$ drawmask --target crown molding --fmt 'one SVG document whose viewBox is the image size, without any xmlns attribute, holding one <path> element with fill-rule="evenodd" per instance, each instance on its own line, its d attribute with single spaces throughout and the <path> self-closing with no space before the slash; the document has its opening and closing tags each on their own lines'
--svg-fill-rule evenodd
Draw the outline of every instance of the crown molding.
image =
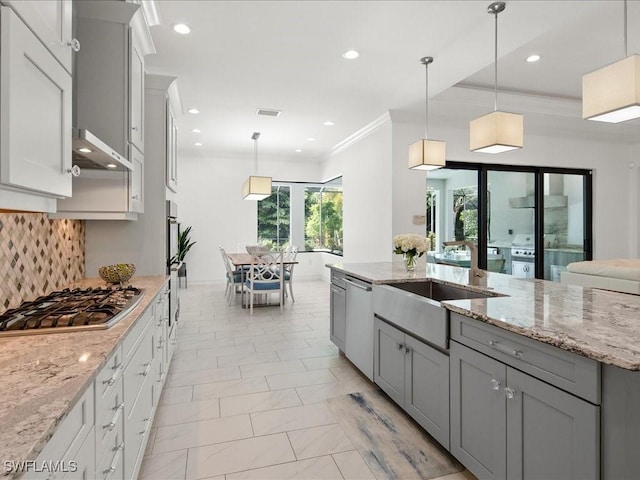
<svg viewBox="0 0 640 480">
<path fill-rule="evenodd" d="M 391 123 L 391 117 L 388 111 L 382 115 L 333 146 L 327 153 L 325 157 L 326 158 L 336 155 L 347 149 L 356 143 L 360 141 L 380 128 Z"/>
</svg>

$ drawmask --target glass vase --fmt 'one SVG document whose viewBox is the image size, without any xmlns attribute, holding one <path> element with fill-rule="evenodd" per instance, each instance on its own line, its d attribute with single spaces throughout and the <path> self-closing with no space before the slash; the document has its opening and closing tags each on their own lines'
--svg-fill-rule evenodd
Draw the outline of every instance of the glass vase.
<svg viewBox="0 0 640 480">
<path fill-rule="evenodd" d="M 417 261 L 417 256 L 413 254 L 409 253 L 405 253 L 403 256 L 404 262 L 406 269 L 406 270 L 410 272 L 415 270 L 416 265 Z"/>
</svg>

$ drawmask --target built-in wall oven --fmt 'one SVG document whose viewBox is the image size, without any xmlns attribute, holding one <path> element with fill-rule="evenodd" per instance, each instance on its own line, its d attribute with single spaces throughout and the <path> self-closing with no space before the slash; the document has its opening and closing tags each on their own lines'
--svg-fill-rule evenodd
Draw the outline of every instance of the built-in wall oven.
<svg viewBox="0 0 640 480">
<path fill-rule="evenodd" d="M 169 319 L 169 331 L 173 328 L 174 324 L 178 321 L 179 311 L 178 286 L 178 274 L 179 264 L 177 261 L 178 248 L 179 226 L 177 216 L 177 204 L 170 200 L 166 200 L 167 220 L 167 274 L 170 275 Z"/>
</svg>

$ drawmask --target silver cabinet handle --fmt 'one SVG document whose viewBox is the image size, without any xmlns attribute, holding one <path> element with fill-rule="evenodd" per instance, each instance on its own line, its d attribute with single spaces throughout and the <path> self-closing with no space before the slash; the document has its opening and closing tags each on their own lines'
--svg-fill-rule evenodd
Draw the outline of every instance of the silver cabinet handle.
<svg viewBox="0 0 640 480">
<path fill-rule="evenodd" d="M 372 290 L 372 288 L 370 285 L 368 286 L 361 285 L 352 281 L 347 278 L 347 279 L 343 280 L 348 284 L 351 285 L 368 292 Z"/>
<path fill-rule="evenodd" d="M 75 38 L 71 40 L 66 42 L 66 45 L 70 47 L 74 52 L 78 52 L 80 49 L 80 43 L 78 39 Z"/>
<path fill-rule="evenodd" d="M 517 350 L 511 347 L 505 346 L 504 347 L 501 343 L 491 340 L 488 343 L 491 347 L 503 353 L 518 357 L 522 357 L 523 353 L 521 350 Z"/>
<path fill-rule="evenodd" d="M 138 129 L 138 127 L 136 126 L 132 126 L 132 130 L 137 131 Z"/>
<path fill-rule="evenodd" d="M 399 350 L 403 350 L 404 346 L 403 344 L 399 343 L 397 345 L 397 349 Z"/>
<path fill-rule="evenodd" d="M 492 386 L 492 390 L 496 391 L 500 390 L 500 389 L 502 385 L 500 381 L 496 379 L 492 379 L 491 382 Z"/>
<path fill-rule="evenodd" d="M 145 367 L 145 370 L 139 374 L 142 376 L 147 376 L 149 372 L 151 364 L 151 362 L 148 362 L 142 365 Z"/>
<path fill-rule="evenodd" d="M 123 367 L 123 363 L 120 363 L 116 365 L 111 368 L 115 371 L 114 375 L 107 380 L 104 380 L 103 383 L 109 386 L 113 386 L 117 381 L 118 377 L 117 372 Z"/>
<path fill-rule="evenodd" d="M 124 402 L 121 402 L 120 404 L 115 407 L 114 406 L 115 413 L 111 421 L 107 424 L 103 425 L 103 429 L 108 429 L 106 430 L 112 431 L 115 427 L 120 414 L 124 407 Z"/>
<path fill-rule="evenodd" d="M 123 442 L 113 449 L 115 453 L 109 468 L 103 470 L 103 474 L 111 476 L 116 470 L 116 466 L 119 460 L 120 455 L 124 448 L 124 442 Z"/>
<path fill-rule="evenodd" d="M 504 390 L 506 398 L 510 400 L 515 398 L 516 394 L 516 391 L 513 389 L 509 387 L 505 387 Z"/>
<path fill-rule="evenodd" d="M 78 165 L 74 165 L 71 167 L 66 169 L 66 173 L 68 173 L 72 175 L 73 177 L 77 177 L 80 176 L 81 172 L 81 170 L 79 166 Z"/>
<path fill-rule="evenodd" d="M 412 350 L 409 346 L 408 348 L 405 344 L 404 348 L 405 350 L 405 355 L 411 353 Z"/>
</svg>

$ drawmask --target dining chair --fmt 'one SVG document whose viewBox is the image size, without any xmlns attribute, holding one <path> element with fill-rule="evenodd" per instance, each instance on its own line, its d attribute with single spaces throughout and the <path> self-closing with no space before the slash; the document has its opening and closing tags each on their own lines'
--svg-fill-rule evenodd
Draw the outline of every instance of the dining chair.
<svg viewBox="0 0 640 480">
<path fill-rule="evenodd" d="M 227 299 L 228 304 L 230 305 L 233 297 L 232 293 L 237 293 L 237 289 L 238 287 L 242 288 L 242 274 L 240 271 L 234 270 L 233 266 L 223 247 L 219 246 L 221 254 L 226 271 L 226 284 L 225 295 Z"/>
<path fill-rule="evenodd" d="M 244 283 L 245 291 L 249 296 L 250 308 L 250 313 L 253 314 L 254 298 L 257 295 L 278 292 L 280 309 L 282 310 L 284 297 L 284 279 L 283 256 L 283 252 L 275 253 L 258 256 L 252 256 L 252 261 L 249 269 L 246 274 L 246 279 Z"/>
<path fill-rule="evenodd" d="M 287 297 L 287 284 L 292 302 L 295 302 L 295 300 L 292 289 L 292 285 L 293 271 L 295 264 L 292 263 L 288 264 L 283 264 L 284 272 L 284 293 Z M 298 247 L 294 245 L 290 245 L 285 248 L 284 253 L 284 257 L 283 261 L 295 261 L 297 256 L 298 251 Z"/>
</svg>

